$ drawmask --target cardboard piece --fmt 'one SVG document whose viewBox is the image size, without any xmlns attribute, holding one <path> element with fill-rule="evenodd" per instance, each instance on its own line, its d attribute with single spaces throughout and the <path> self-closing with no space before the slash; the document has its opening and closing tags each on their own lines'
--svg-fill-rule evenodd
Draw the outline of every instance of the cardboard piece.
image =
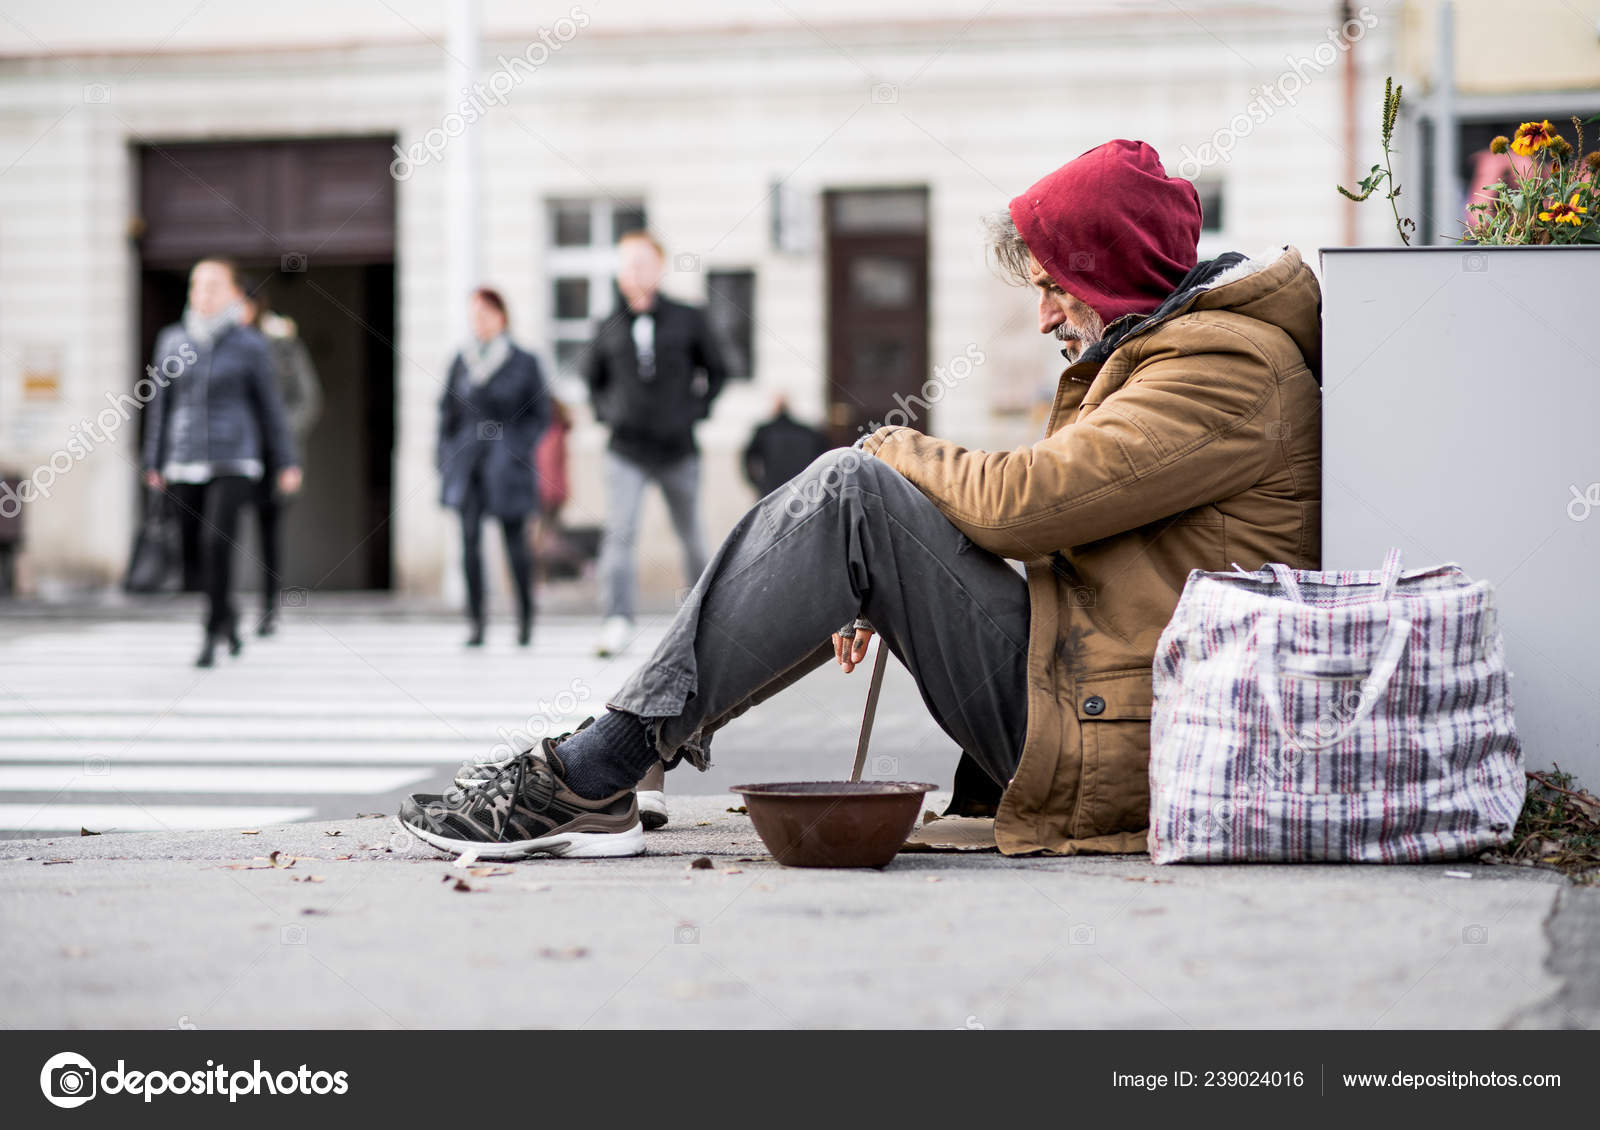
<svg viewBox="0 0 1600 1130">
<path fill-rule="evenodd" d="M 909 852 L 959 852 L 998 851 L 994 835 L 994 821 L 990 818 L 958 817 L 937 817 L 922 824 L 911 833 L 901 850 Z"/>
</svg>

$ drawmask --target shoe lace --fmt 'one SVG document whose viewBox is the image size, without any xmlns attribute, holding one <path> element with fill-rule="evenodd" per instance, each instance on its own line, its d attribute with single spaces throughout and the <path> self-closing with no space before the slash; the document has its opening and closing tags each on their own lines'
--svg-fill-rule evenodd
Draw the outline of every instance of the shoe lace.
<svg viewBox="0 0 1600 1130">
<path fill-rule="evenodd" d="M 504 774 L 508 773 L 520 758 L 534 751 L 536 747 L 529 747 L 500 762 L 490 762 L 471 760 L 463 761 L 457 771 L 457 775 L 464 775 L 470 772 L 488 770 L 485 776 L 477 779 L 476 783 L 469 787 L 457 787 L 449 791 L 455 794 L 462 794 L 470 789 L 474 790 Z M 548 744 L 545 748 L 553 749 L 594 722 L 593 716 L 587 718 L 574 729 L 566 731 L 546 740 Z"/>
<path fill-rule="evenodd" d="M 466 799 L 479 814 L 489 809 L 495 840 L 502 841 L 518 799 L 522 798 L 534 812 L 545 808 L 555 796 L 558 783 L 552 769 L 540 756 L 530 751 L 518 757 L 499 774 L 471 790 Z"/>
</svg>

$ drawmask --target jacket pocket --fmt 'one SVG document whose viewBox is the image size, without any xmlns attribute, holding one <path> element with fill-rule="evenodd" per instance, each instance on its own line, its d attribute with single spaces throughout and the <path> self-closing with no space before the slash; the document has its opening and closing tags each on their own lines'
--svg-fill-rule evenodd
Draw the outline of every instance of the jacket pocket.
<svg viewBox="0 0 1600 1130">
<path fill-rule="evenodd" d="M 1078 808 L 1072 835 L 1080 838 L 1122 832 L 1138 832 L 1147 828 L 1149 820 L 1149 796 L 1148 773 L 1152 700 L 1152 673 L 1146 668 L 1083 677 L 1077 681 L 1075 710 L 1081 748 L 1081 773 Z"/>
</svg>

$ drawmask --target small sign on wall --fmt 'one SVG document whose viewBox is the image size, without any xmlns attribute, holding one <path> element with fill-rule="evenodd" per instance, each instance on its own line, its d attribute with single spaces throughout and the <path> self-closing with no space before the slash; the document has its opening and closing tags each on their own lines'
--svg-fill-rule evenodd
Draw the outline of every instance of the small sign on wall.
<svg viewBox="0 0 1600 1130">
<path fill-rule="evenodd" d="M 31 405 L 54 404 L 61 400 L 61 349 L 55 346 L 32 345 L 24 347 L 21 374 L 22 396 L 24 402 Z"/>
</svg>

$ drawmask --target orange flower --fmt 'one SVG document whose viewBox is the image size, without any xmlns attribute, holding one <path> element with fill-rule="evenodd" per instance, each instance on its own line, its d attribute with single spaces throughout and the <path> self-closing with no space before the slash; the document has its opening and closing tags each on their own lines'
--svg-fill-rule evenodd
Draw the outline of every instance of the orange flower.
<svg viewBox="0 0 1600 1130">
<path fill-rule="evenodd" d="M 1526 122 L 1519 126 L 1511 143 L 1512 151 L 1522 156 L 1530 156 L 1550 145 L 1555 135 L 1553 128 L 1548 120 L 1537 122 Z"/>
<path fill-rule="evenodd" d="M 1541 222 L 1552 223 L 1564 223 L 1579 227 L 1584 221 L 1580 217 L 1587 215 L 1588 208 L 1578 205 L 1579 192 L 1574 191 L 1569 202 L 1565 203 L 1558 201 L 1547 210 L 1539 212 L 1538 217 Z"/>
</svg>

